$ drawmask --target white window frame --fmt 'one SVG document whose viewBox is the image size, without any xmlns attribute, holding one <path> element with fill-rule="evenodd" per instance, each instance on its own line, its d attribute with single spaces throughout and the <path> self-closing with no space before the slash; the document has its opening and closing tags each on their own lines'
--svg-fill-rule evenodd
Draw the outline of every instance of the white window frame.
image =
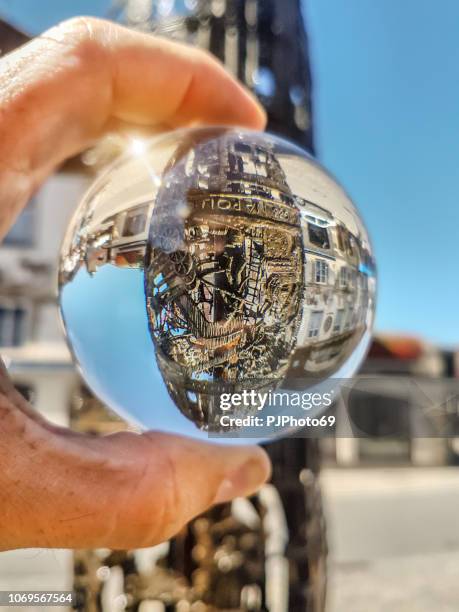
<svg viewBox="0 0 459 612">
<path fill-rule="evenodd" d="M 343 288 L 347 288 L 351 287 L 352 283 L 352 270 L 347 266 L 345 265 L 341 267 L 340 272 L 340 287 Z"/>
<path fill-rule="evenodd" d="M 308 327 L 308 338 L 314 338 L 318 337 L 322 325 L 324 313 L 323 311 L 312 311 L 310 317 Z"/>
<path fill-rule="evenodd" d="M 316 259 L 314 263 L 314 279 L 315 283 L 320 284 L 324 284 L 322 285 L 328 284 L 329 276 L 329 267 L 328 262 L 320 259 Z"/>
<path fill-rule="evenodd" d="M 9 347 L 22 345 L 26 340 L 26 335 L 28 319 L 28 308 L 22 303 L 17 303 L 13 301 L 0 301 L 0 346 L 4 346 Z"/>
<path fill-rule="evenodd" d="M 345 317 L 345 309 L 341 308 L 337 310 L 335 320 L 333 326 L 333 331 L 334 333 L 339 332 L 337 333 L 341 332 L 343 325 Z"/>
</svg>

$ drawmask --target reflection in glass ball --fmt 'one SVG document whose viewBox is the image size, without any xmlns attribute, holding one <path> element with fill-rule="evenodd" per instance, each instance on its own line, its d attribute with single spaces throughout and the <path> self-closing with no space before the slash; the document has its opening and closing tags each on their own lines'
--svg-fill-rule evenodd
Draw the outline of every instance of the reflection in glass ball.
<svg viewBox="0 0 459 612">
<path fill-rule="evenodd" d="M 244 426 L 222 425 L 221 416 L 226 412 L 241 418 L 283 412 L 275 402 L 276 391 L 283 396 L 290 415 L 304 416 L 305 405 L 292 400 L 306 391 L 330 389 L 330 381 L 352 377 L 365 352 L 373 319 L 375 291 L 375 267 L 368 236 L 356 210 L 344 191 L 312 158 L 292 144 L 271 135 L 237 129 L 202 128 L 165 134 L 122 158 L 95 182 L 78 208 L 63 244 L 59 274 L 61 312 L 71 347 L 89 386 L 111 407 L 142 426 L 200 437 L 210 435 L 270 438 L 283 432 L 279 426 L 257 426 L 245 419 Z M 231 399 L 222 411 L 222 397 Z M 286 423 L 284 434 L 293 428 Z"/>
</svg>

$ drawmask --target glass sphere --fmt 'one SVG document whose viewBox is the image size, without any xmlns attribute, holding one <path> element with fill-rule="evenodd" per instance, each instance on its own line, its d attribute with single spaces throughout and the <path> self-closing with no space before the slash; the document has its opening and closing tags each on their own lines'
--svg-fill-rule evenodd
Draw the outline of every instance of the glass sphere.
<svg viewBox="0 0 459 612">
<path fill-rule="evenodd" d="M 59 289 L 61 313 L 70 346 L 87 384 L 109 407 L 140 426 L 202 438 L 215 437 L 234 442 L 239 437 L 268 438 L 295 430 L 294 423 L 257 426 L 245 417 L 287 413 L 316 414 L 325 408 L 320 403 L 300 402 L 295 409 L 289 399 L 309 391 L 333 390 L 336 382 L 352 376 L 366 352 L 372 326 L 375 295 L 375 267 L 368 235 L 357 211 L 345 192 L 313 158 L 291 143 L 270 134 L 223 128 L 199 128 L 172 132 L 144 143 L 137 140 L 131 150 L 96 180 L 79 205 L 63 243 L 59 271 Z M 274 391 L 282 392 L 289 409 L 274 406 Z M 230 424 L 221 422 L 222 414 L 234 416 Z"/>
</svg>

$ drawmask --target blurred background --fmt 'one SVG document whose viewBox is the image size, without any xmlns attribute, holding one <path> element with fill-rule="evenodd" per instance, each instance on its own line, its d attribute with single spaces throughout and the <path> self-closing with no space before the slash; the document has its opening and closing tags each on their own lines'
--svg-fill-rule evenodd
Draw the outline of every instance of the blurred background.
<svg viewBox="0 0 459 612">
<path fill-rule="evenodd" d="M 329 549 L 328 612 L 359 612 L 395 610 L 405 612 L 456 611 L 459 607 L 459 364 L 458 272 L 459 210 L 456 201 L 457 187 L 459 75 L 459 4 L 454 0 L 387 0 L 383 2 L 306 0 L 301 7 L 308 39 L 309 91 L 290 90 L 295 128 L 305 134 L 305 145 L 312 149 L 312 134 L 317 156 L 339 179 L 357 204 L 372 236 L 378 265 L 379 293 L 375 338 L 359 376 L 371 382 L 371 387 L 349 393 L 347 409 L 337 406 L 337 437 L 321 440 L 322 469 L 320 479 L 326 517 Z M 19 389 L 54 421 L 83 429 L 107 432 L 120 427 L 120 421 L 106 412 L 79 380 L 63 340 L 56 307 L 56 257 L 69 217 L 94 173 L 91 157 L 71 159 L 40 189 L 5 240 L 0 251 L 0 350 Z M 192 10 L 195 2 L 79 0 L 64 3 L 58 0 L 0 0 L 0 51 L 5 54 L 52 25 L 75 14 L 91 14 L 123 21 L 145 29 L 153 9 L 164 19 L 178 10 Z M 22 551 L 0 554 L 0 589 L 71 588 L 75 565 L 71 551 Z M 253 78 L 252 87 L 264 100 L 272 95 L 273 74 L 260 68 Z M 225 2 L 214 2 L 217 12 Z"/>
</svg>

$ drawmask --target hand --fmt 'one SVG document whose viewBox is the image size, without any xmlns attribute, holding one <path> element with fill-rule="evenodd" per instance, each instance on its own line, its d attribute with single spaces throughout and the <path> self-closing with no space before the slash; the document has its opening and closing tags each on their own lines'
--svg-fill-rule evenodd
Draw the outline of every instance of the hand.
<svg viewBox="0 0 459 612">
<path fill-rule="evenodd" d="M 223 448 L 161 433 L 136 434 L 124 432 L 104 437 L 88 436 L 53 426 L 36 413 L 14 388 L 4 368 L 0 372 L 0 550 L 24 547 L 92 547 L 131 548 L 153 545 L 174 535 L 186 522 L 212 505 L 255 492 L 269 476 L 270 466 L 266 454 L 258 447 Z M 221 65 L 206 53 L 95 19 L 77 18 L 57 26 L 0 61 L 0 231 L 3 236 L 36 188 L 61 161 L 85 148 L 117 123 L 157 128 L 182 126 L 194 123 L 237 124 L 261 130 L 266 122 L 263 111 L 246 91 L 224 71 Z"/>
</svg>

